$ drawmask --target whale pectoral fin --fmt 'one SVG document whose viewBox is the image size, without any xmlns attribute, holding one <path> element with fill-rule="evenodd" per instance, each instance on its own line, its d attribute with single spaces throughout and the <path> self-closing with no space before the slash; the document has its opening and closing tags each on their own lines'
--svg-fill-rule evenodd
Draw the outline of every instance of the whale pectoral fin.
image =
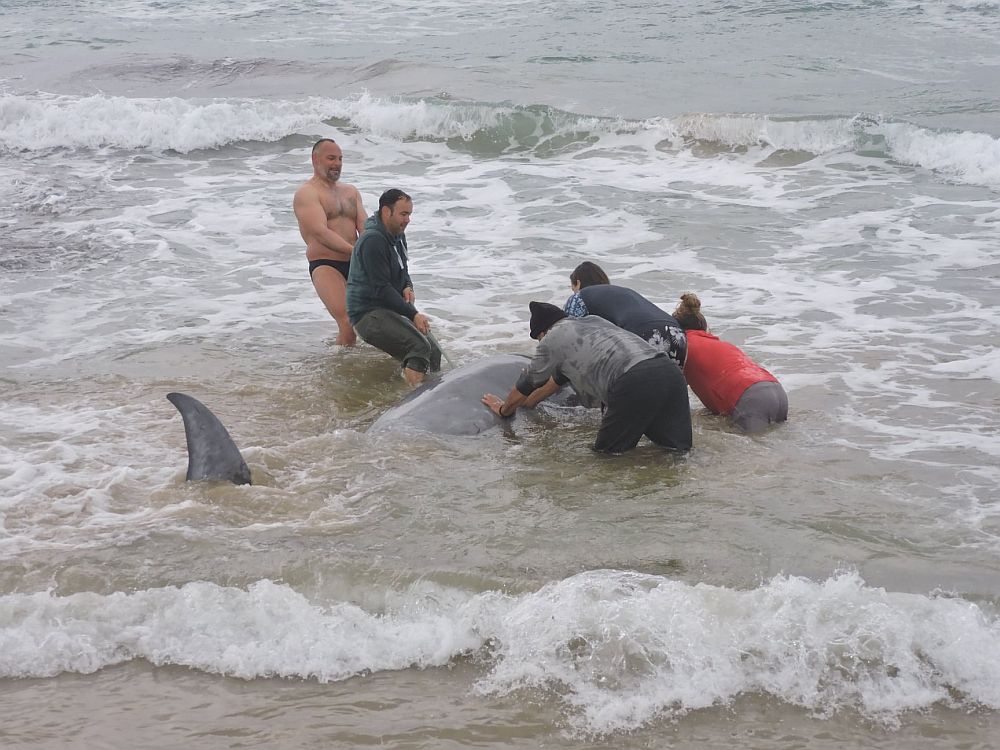
<svg viewBox="0 0 1000 750">
<path fill-rule="evenodd" d="M 187 480 L 223 480 L 238 485 L 251 484 L 250 471 L 235 443 L 222 423 L 206 406 L 196 399 L 183 393 L 172 392 L 165 397 L 180 411 L 184 424 L 188 454 Z"/>
</svg>

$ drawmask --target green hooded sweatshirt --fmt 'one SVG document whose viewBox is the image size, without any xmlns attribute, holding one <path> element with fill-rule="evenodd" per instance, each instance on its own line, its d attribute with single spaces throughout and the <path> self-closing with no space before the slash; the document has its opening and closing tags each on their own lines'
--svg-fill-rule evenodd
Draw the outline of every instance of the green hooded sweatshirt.
<svg viewBox="0 0 1000 750">
<path fill-rule="evenodd" d="M 364 230 L 355 244 L 351 260 L 347 286 L 346 301 L 350 321 L 354 326 L 366 314 L 375 309 L 386 308 L 412 320 L 418 311 L 413 305 L 405 301 L 402 295 L 404 289 L 412 286 L 407 263 L 407 248 L 405 233 L 395 237 L 390 234 L 376 212 L 366 220 Z"/>
</svg>

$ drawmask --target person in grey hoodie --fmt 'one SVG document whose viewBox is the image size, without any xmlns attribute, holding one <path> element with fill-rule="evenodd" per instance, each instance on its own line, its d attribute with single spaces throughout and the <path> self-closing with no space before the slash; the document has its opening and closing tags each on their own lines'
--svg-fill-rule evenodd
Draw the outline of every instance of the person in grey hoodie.
<svg viewBox="0 0 1000 750">
<path fill-rule="evenodd" d="M 633 449 L 644 434 L 654 443 L 671 451 L 684 452 L 692 447 L 691 417 L 686 383 L 679 367 L 662 352 L 635 335 L 596 315 L 579 318 L 568 317 L 561 309 L 548 303 L 530 302 L 530 337 L 539 341 L 533 360 L 505 399 L 493 394 L 484 394 L 482 402 L 501 418 L 512 417 L 519 406 L 533 406 L 566 384 L 571 385 L 585 407 L 601 407 L 603 416 L 594 446 L 598 452 L 621 453 Z"/>
<path fill-rule="evenodd" d="M 401 190 L 393 188 L 380 195 L 378 211 L 365 221 L 363 232 L 355 244 L 348 278 L 346 299 L 349 319 L 357 333 L 364 341 L 384 351 L 402 363 L 402 373 L 408 384 L 415 385 L 423 381 L 427 371 L 439 371 L 442 353 L 431 334 L 430 320 L 414 306 L 415 296 L 408 270 L 407 246 L 405 232 L 413 210 L 412 198 Z"/>
</svg>

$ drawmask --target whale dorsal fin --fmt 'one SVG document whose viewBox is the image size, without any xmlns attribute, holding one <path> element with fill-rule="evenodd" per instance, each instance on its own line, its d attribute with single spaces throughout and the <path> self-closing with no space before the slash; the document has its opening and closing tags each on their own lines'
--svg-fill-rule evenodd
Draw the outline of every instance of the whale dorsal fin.
<svg viewBox="0 0 1000 750">
<path fill-rule="evenodd" d="M 186 435 L 188 458 L 187 480 L 217 480 L 228 481 L 238 485 L 251 484 L 250 471 L 234 441 L 219 419 L 201 402 L 186 394 L 174 392 L 165 396 L 178 410 L 182 416 Z"/>
</svg>

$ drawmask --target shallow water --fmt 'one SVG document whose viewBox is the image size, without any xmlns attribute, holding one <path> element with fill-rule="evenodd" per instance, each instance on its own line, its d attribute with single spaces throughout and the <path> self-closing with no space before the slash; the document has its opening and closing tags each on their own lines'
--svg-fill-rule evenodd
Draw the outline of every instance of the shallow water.
<svg viewBox="0 0 1000 750">
<path fill-rule="evenodd" d="M 304 3 L 130 2 L 0 4 L 0 522 L 0 739 L 10 747 L 465 747 L 991 747 L 1000 706 L 1000 474 L 998 328 L 1000 320 L 999 6 L 995 3 L 596 3 L 396 4 L 387 9 Z M 692 399 L 695 450 L 678 459 L 647 444 L 621 458 L 591 454 L 598 414 L 556 406 L 515 434 L 462 439 L 365 430 L 407 391 L 390 359 L 367 345 L 343 351 L 311 287 L 289 199 L 309 173 L 309 146 L 322 135 L 343 143 L 346 178 L 372 210 L 382 189 L 399 184 L 416 199 L 409 236 L 418 299 L 455 364 L 497 352 L 529 353 L 527 301 L 564 301 L 571 268 L 587 258 L 669 310 L 682 291 L 697 290 L 712 328 L 776 374 L 790 395 L 791 421 L 758 437 L 742 437 Z M 227 425 L 255 475 L 252 488 L 185 483 L 184 428 L 164 394 L 178 389 L 203 400 Z"/>
</svg>

